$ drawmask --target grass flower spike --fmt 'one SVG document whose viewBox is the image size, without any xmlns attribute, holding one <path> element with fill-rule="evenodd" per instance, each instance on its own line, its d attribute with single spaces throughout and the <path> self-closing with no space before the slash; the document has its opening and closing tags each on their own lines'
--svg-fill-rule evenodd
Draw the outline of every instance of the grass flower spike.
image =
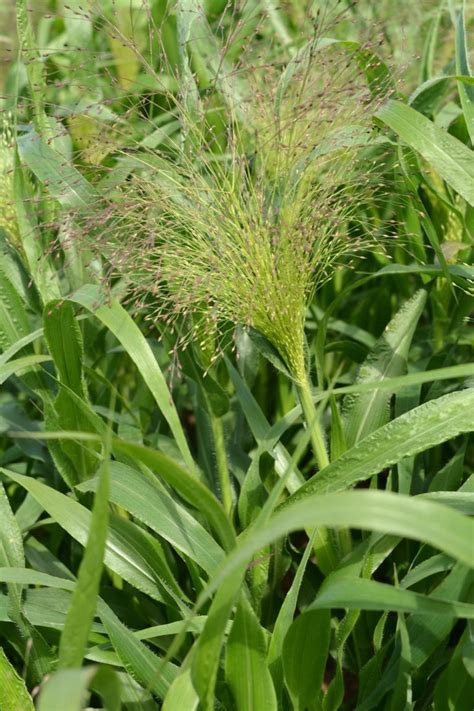
<svg viewBox="0 0 474 711">
<path fill-rule="evenodd" d="M 361 165 L 358 141 L 348 132 L 341 138 L 338 125 L 354 125 L 354 136 L 369 135 L 364 123 L 368 90 L 358 86 L 347 89 L 348 76 L 329 77 L 336 66 L 334 59 L 311 66 L 310 77 L 300 77 L 299 95 L 285 96 L 278 118 L 275 113 L 276 80 L 270 90 L 263 85 L 264 73 L 254 72 L 252 79 L 263 86 L 244 106 L 250 124 L 245 129 L 230 117 L 226 130 L 227 152 L 223 161 L 216 161 L 212 149 L 212 137 L 200 135 L 201 142 L 192 157 L 177 148 L 173 161 L 154 155 L 142 159 L 146 170 L 135 173 L 120 189 L 105 230 L 93 231 L 95 252 L 107 257 L 114 274 L 125 275 L 138 302 L 149 305 L 152 295 L 156 315 L 169 321 L 184 317 L 187 324 L 182 343 L 190 338 L 193 321 L 187 317 L 196 316 L 201 335 L 214 339 L 231 324 L 253 327 L 276 348 L 296 382 L 305 381 L 304 324 L 306 306 L 318 286 L 327 279 L 347 256 L 366 248 L 370 230 L 355 223 L 355 207 L 360 208 L 373 177 Z M 251 140 L 252 150 L 242 151 L 244 131 L 246 147 Z M 314 96 L 319 86 L 322 99 Z"/>
<path fill-rule="evenodd" d="M 291 83 L 281 68 L 266 64 L 247 71 L 247 86 L 254 89 L 237 107 L 226 105 L 226 123 L 219 137 L 205 125 L 198 130 L 192 125 L 192 153 L 176 143 L 169 157 L 155 154 L 144 156 L 141 167 L 115 192 L 114 201 L 103 221 L 106 229 L 82 229 L 80 240 L 88 233 L 87 247 L 108 260 L 113 274 L 126 277 L 137 304 L 152 308 L 151 318 L 163 318 L 169 323 L 179 319 L 182 336 L 177 345 L 182 346 L 192 337 L 215 344 L 227 328 L 238 325 L 255 329 L 267 339 L 278 352 L 298 387 L 305 389 L 305 409 L 311 404 L 305 354 L 304 324 L 306 307 L 316 290 L 344 260 L 373 244 L 369 214 L 362 222 L 363 206 L 370 189 L 373 201 L 375 180 L 364 152 L 371 137 L 368 106 L 372 101 L 365 79 L 344 51 L 328 48 L 324 53 L 306 53 L 299 66 L 291 66 Z M 213 142 L 224 139 L 227 151 L 217 160 L 213 151 Z M 188 121 L 183 105 L 179 107 L 182 126 Z M 328 463 L 318 443 L 320 467 Z"/>
</svg>

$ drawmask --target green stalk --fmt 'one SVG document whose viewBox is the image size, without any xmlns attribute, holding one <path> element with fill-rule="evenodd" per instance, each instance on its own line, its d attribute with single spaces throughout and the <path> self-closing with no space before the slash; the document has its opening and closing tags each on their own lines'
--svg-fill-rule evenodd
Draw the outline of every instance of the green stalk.
<svg viewBox="0 0 474 711">
<path fill-rule="evenodd" d="M 306 424 L 310 431 L 311 440 L 315 457 L 320 471 L 330 463 L 325 441 L 324 435 L 313 399 L 309 377 L 307 373 L 298 386 L 298 392 Z M 320 528 L 315 539 L 314 549 L 322 571 L 327 574 L 336 568 L 339 562 L 350 549 L 350 542 L 347 531 L 337 531 L 332 529 Z"/>
<path fill-rule="evenodd" d="M 230 516 L 232 510 L 233 504 L 232 488 L 226 453 L 223 424 L 221 418 L 214 415 L 210 406 L 208 412 L 210 419 L 213 436 L 218 476 L 222 501 L 226 513 Z"/>
<path fill-rule="evenodd" d="M 299 397 L 307 427 L 310 429 L 310 435 L 314 453 L 318 466 L 320 470 L 329 465 L 329 460 L 324 437 L 315 405 L 313 401 L 310 383 L 307 374 L 298 386 L 298 391 Z"/>
</svg>

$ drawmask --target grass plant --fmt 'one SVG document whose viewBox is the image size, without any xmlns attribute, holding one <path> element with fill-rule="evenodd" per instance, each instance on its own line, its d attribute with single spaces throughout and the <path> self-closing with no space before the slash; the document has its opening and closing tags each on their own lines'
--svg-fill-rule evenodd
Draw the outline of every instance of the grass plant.
<svg viewBox="0 0 474 711">
<path fill-rule="evenodd" d="M 471 52 L 472 9 L 469 3 L 375 3 L 190 0 L 125 0 L 18 3 L 0 9 L 0 42 L 19 51 L 2 53 L 0 179 L 0 711 L 96 709 L 135 711 L 327 711 L 470 710 L 474 691 L 472 641 L 474 405 L 472 346 L 474 195 Z"/>
</svg>

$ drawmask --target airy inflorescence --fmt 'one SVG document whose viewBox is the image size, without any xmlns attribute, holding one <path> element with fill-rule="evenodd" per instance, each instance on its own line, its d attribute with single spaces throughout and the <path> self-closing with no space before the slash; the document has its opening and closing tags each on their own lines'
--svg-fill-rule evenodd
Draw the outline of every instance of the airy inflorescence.
<svg viewBox="0 0 474 711">
<path fill-rule="evenodd" d="M 321 51 L 305 51 L 285 68 L 268 63 L 248 69 L 245 84 L 251 91 L 235 105 L 222 95 L 221 115 L 225 116 L 220 135 L 178 103 L 183 140 L 172 143 L 167 155 L 152 153 L 140 154 L 127 180 L 115 187 L 100 221 L 77 222 L 72 237 L 108 263 L 111 275 L 125 277 L 137 306 L 146 306 L 152 317 L 180 323 L 180 346 L 192 337 L 213 345 L 217 358 L 220 335 L 231 325 L 251 326 L 265 336 L 278 351 L 296 380 L 305 378 L 304 327 L 305 309 L 316 288 L 350 255 L 354 255 L 373 243 L 370 210 L 364 211 L 364 201 L 374 199 L 378 188 L 370 151 L 376 150 L 371 122 L 374 101 L 364 76 L 347 51 L 329 47 Z M 217 139 L 226 149 L 218 154 L 213 148 Z"/>
</svg>

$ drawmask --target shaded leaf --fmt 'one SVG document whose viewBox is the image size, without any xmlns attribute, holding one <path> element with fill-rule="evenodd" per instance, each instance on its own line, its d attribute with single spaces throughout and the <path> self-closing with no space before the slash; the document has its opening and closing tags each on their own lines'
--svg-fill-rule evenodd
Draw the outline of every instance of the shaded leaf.
<svg viewBox="0 0 474 711">
<path fill-rule="evenodd" d="M 320 696 L 329 648 L 331 617 L 329 611 L 313 609 L 305 612 L 296 618 L 286 634 L 283 645 L 283 664 L 286 684 L 294 703 L 295 708 L 302 709 L 309 707 L 318 707 L 318 700 Z"/>
<path fill-rule="evenodd" d="M 241 595 L 230 634 L 226 645 L 226 676 L 233 693 L 238 711 L 276 711 L 277 707 L 275 692 L 271 676 L 266 663 L 266 645 L 264 633 L 252 608 L 245 596 Z"/>
<path fill-rule="evenodd" d="M 376 116 L 399 135 L 402 141 L 421 154 L 449 185 L 453 188 L 470 204 L 474 206 L 474 163 L 472 151 L 453 136 L 439 128 L 432 122 L 414 109 L 397 101 L 391 100 L 377 112 Z"/>
<path fill-rule="evenodd" d="M 108 525 L 109 465 L 108 461 L 104 461 L 101 469 L 98 487 L 95 495 L 87 541 L 78 574 L 78 578 L 65 622 L 64 628 L 60 639 L 58 664 L 59 668 L 80 667 L 85 654 L 90 631 L 96 611 L 97 599 L 102 572 Z"/>
<path fill-rule="evenodd" d="M 22 678 L 18 675 L 14 668 L 7 658 L 2 648 L 0 646 L 0 709 L 7 711 L 34 711 L 34 704 Z"/>
<path fill-rule="evenodd" d="M 405 304 L 388 325 L 383 334 L 361 367 L 355 383 L 373 382 L 402 375 L 406 371 L 409 348 L 419 319 L 423 310 L 426 300 L 426 294 L 425 290 L 420 290 Z M 344 408 L 345 428 L 348 448 L 352 446 L 389 420 L 389 403 L 392 392 L 374 389 L 372 392 L 351 396 L 344 401 Z"/>
</svg>

